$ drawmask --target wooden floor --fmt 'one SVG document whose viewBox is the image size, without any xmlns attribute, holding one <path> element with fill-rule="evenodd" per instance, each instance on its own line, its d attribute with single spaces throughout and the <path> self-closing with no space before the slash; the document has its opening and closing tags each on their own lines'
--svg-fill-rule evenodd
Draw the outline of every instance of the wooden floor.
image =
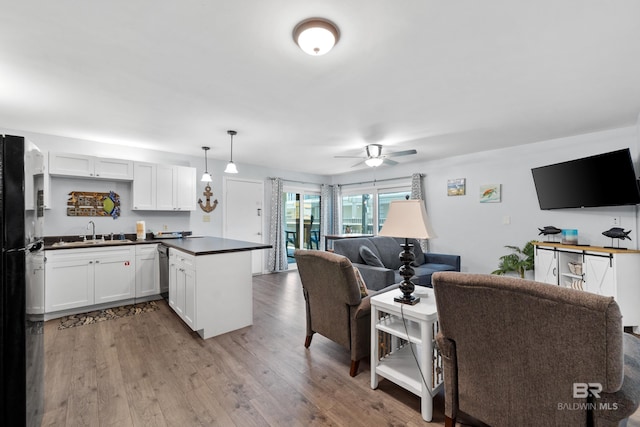
<svg viewBox="0 0 640 427">
<path fill-rule="evenodd" d="M 363 360 L 356 378 L 349 377 L 349 352 L 316 333 L 309 349 L 303 347 L 305 332 L 303 298 L 297 272 L 254 276 L 254 326 L 206 340 L 189 330 L 163 301 L 159 311 L 62 330 L 57 329 L 60 320 L 48 321 L 45 326 L 45 411 L 43 425 L 60 426 L 301 426 L 315 425 L 354 426 L 440 426 L 444 424 L 442 394 L 435 397 L 433 423 L 426 423 L 421 419 L 419 398 L 384 379 L 377 390 L 371 390 L 369 363 Z M 640 426 L 637 413 L 629 426 Z"/>
</svg>

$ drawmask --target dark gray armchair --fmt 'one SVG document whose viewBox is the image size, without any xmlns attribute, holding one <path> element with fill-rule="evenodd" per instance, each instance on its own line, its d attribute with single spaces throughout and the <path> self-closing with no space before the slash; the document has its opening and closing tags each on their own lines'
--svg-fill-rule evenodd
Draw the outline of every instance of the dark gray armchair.
<svg viewBox="0 0 640 427">
<path fill-rule="evenodd" d="M 307 328 L 305 347 L 309 348 L 314 333 L 318 333 L 348 349 L 351 354 L 350 376 L 356 376 L 361 358 L 370 357 L 370 297 L 378 293 L 398 287 L 393 285 L 380 291 L 369 291 L 369 295 L 362 298 L 352 264 L 346 257 L 325 251 L 297 249 L 294 254 L 302 284 L 306 307 L 306 322 Z"/>
<path fill-rule="evenodd" d="M 491 275 L 439 272 L 433 275 L 433 285 L 438 312 L 440 330 L 436 340 L 443 357 L 445 393 L 445 426 L 453 426 L 460 413 L 464 413 L 492 426 L 625 426 L 625 420 L 637 410 L 640 397 L 640 339 L 623 332 L 619 307 L 613 298 L 517 278 Z"/>
</svg>

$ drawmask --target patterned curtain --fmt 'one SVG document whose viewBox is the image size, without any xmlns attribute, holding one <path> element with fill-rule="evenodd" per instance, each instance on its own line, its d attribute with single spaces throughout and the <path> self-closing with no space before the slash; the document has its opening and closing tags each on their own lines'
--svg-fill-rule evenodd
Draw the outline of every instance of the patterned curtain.
<svg viewBox="0 0 640 427">
<path fill-rule="evenodd" d="M 333 193 L 333 186 L 325 184 L 321 184 L 321 218 L 320 241 L 320 250 L 326 250 L 324 236 L 328 234 L 332 234 L 332 226 L 333 220 L 332 215 Z"/>
<path fill-rule="evenodd" d="M 412 174 L 411 190 L 411 194 L 410 198 L 417 200 L 424 200 L 424 190 L 422 180 L 423 175 L 419 173 Z M 428 240 L 424 239 L 420 241 L 420 245 L 423 251 L 426 252 L 428 251 Z"/>
<path fill-rule="evenodd" d="M 341 188 L 338 184 L 333 186 L 332 211 L 331 217 L 332 219 L 332 234 L 342 234 L 342 222 L 341 207 L 342 203 Z"/>
<path fill-rule="evenodd" d="M 268 267 L 270 271 L 280 271 L 287 270 L 288 266 L 286 250 L 286 243 L 284 240 L 284 210 L 282 201 L 283 189 L 283 183 L 281 178 L 272 178 L 271 204 L 271 219 L 269 235 L 269 242 L 271 242 L 272 248 L 269 252 L 268 263 Z"/>
</svg>

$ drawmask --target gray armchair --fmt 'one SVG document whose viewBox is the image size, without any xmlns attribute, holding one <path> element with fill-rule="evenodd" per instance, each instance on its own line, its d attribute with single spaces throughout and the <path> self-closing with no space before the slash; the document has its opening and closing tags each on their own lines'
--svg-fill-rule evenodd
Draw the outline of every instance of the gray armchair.
<svg viewBox="0 0 640 427">
<path fill-rule="evenodd" d="M 493 426 L 623 426 L 626 419 L 637 410 L 640 397 L 640 340 L 623 332 L 619 307 L 613 298 L 576 290 L 515 278 L 489 275 L 439 272 L 433 275 L 433 285 L 438 311 L 440 330 L 436 340 L 443 357 L 445 393 L 445 426 L 453 426 L 461 412 Z"/>
<path fill-rule="evenodd" d="M 306 322 L 307 328 L 305 347 L 309 348 L 314 333 L 318 333 L 348 349 L 351 354 L 350 376 L 356 376 L 361 358 L 370 357 L 370 297 L 378 293 L 396 288 L 397 284 L 379 291 L 369 291 L 369 295 L 362 298 L 353 267 L 349 259 L 341 255 L 323 251 L 297 249 L 294 254 L 302 284 L 306 307 Z"/>
</svg>

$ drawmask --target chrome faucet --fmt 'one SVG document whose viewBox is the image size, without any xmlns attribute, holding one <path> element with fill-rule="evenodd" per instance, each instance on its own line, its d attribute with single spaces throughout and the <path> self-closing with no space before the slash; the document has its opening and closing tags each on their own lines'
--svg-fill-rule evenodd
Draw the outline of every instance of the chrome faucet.
<svg viewBox="0 0 640 427">
<path fill-rule="evenodd" d="M 92 240 L 96 240 L 95 225 L 94 221 L 89 221 L 88 226 L 87 224 L 87 228 L 88 230 L 90 225 L 92 228 Z"/>
</svg>

